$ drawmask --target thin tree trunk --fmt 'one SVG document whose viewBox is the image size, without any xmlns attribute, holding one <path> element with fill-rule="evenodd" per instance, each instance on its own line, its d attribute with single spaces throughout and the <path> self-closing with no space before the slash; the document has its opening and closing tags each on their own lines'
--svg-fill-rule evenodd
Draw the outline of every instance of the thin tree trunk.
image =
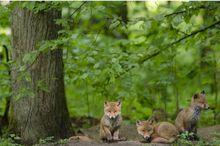
<svg viewBox="0 0 220 146">
<path fill-rule="evenodd" d="M 57 49 L 40 54 L 32 65 L 28 68 L 26 72 L 30 79 L 26 80 L 27 77 L 21 76 L 24 72 L 19 72 L 18 68 L 25 63 L 21 61 L 25 54 L 32 52 L 37 50 L 37 44 L 46 40 L 53 40 L 58 38 L 59 26 L 55 24 L 55 19 L 59 19 L 61 16 L 61 11 L 50 10 L 43 12 L 34 13 L 26 9 L 17 8 L 12 11 L 12 48 L 13 46 L 12 55 L 12 60 L 16 62 L 12 67 L 12 84 L 13 98 L 11 104 L 10 123 L 10 127 L 15 133 L 20 135 L 24 143 L 28 145 L 38 142 L 39 139 L 51 136 L 54 136 L 55 139 L 67 137 L 71 134 L 70 129 L 71 126 L 65 98 L 63 65 L 62 54 L 62 49 Z M 47 90 L 42 89 L 42 84 L 47 87 Z M 22 93 L 23 90 L 28 91 L 29 95 L 26 92 Z M 16 100 L 18 94 L 20 98 Z"/>
<path fill-rule="evenodd" d="M 214 124 L 216 124 L 217 120 L 216 118 L 218 113 L 216 112 L 218 105 L 218 89 L 217 74 L 217 64 L 215 52 L 213 49 L 213 55 L 214 69 L 213 76 L 214 84 L 213 82 L 214 87 L 215 97 L 215 103 L 214 118 Z"/>
<path fill-rule="evenodd" d="M 176 113 L 179 113 L 180 108 L 179 107 L 179 93 L 177 81 L 177 73 L 176 66 L 175 55 L 173 56 L 171 61 L 172 61 L 171 71 L 173 78 L 174 78 L 172 82 L 173 88 L 175 93 L 173 94 L 175 94 L 175 98 L 176 102 L 175 100 L 176 104 Z M 172 53 L 177 53 L 173 51 L 173 50 L 172 48 Z"/>
<path fill-rule="evenodd" d="M 165 85 L 161 85 L 161 91 L 160 89 L 162 101 L 164 105 L 164 109 L 163 109 L 165 112 L 166 114 L 167 110 L 167 90 Z M 161 107 L 161 109 L 162 109 L 162 108 Z"/>
<path fill-rule="evenodd" d="M 9 97 L 6 97 L 6 104 L 5 109 L 2 119 L 1 123 L 2 121 L 2 126 L 8 126 L 8 121 L 9 123 L 8 119 L 10 104 L 11 100 L 11 96 L 7 96 Z M 5 55 L 7 64 L 10 60 L 9 57 L 9 51 L 7 47 L 8 46 L 3 45 L 3 46 L 5 50 Z M 11 70 L 9 66 L 7 66 L 9 78 L 11 75 Z M 11 85 L 9 87 L 9 93 L 10 93 L 12 92 Z M 11 83 L 11 79 L 9 79 L 10 81 Z"/>
</svg>

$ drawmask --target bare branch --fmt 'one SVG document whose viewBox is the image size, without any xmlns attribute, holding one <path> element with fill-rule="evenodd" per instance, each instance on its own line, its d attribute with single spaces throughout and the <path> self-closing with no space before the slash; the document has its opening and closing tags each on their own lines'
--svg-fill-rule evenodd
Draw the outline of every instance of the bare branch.
<svg viewBox="0 0 220 146">
<path fill-rule="evenodd" d="M 83 1 L 85 2 L 81 2 L 83 3 L 76 9 L 75 10 L 70 16 L 71 17 L 78 11 L 82 8 L 82 6 L 86 4 L 88 1 Z"/>
<path fill-rule="evenodd" d="M 167 17 L 171 16 L 176 15 L 187 12 L 186 10 L 182 10 L 184 11 L 180 11 L 169 14 L 168 14 L 163 17 Z"/>
<path fill-rule="evenodd" d="M 169 14 L 168 14 L 163 17 L 170 17 L 171 16 L 180 14 L 185 13 L 189 11 L 195 11 L 201 9 L 206 9 L 210 10 L 218 8 L 216 7 L 211 7 L 211 8 L 208 6 L 203 5 L 198 7 L 192 8 L 190 8 L 186 10 L 179 11 Z"/>
</svg>

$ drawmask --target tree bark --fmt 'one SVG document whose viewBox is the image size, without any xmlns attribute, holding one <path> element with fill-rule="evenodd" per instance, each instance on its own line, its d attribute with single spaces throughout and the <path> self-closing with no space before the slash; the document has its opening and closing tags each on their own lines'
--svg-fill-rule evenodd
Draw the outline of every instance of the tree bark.
<svg viewBox="0 0 220 146">
<path fill-rule="evenodd" d="M 21 136 L 23 142 L 28 145 L 35 143 L 41 138 L 52 136 L 56 139 L 66 137 L 72 134 L 70 130 L 71 126 L 65 98 L 63 65 L 62 54 L 62 49 L 57 49 L 39 54 L 33 64 L 30 66 L 22 61 L 24 55 L 38 49 L 37 46 L 40 42 L 47 40 L 53 40 L 58 38 L 58 32 L 60 28 L 59 26 L 55 24 L 55 19 L 59 19 L 61 16 L 61 11 L 51 10 L 43 11 L 36 13 L 26 9 L 16 7 L 12 12 L 12 22 L 11 26 L 12 30 L 12 60 L 15 62 L 12 67 L 11 78 L 12 76 L 12 87 L 13 95 L 10 112 L 10 127 L 12 131 Z M 29 66 L 25 72 L 20 72 L 17 67 L 21 67 L 23 65 Z M 47 87 L 47 91 L 41 88 L 42 82 Z M 21 92 L 24 90 L 31 94 Z M 14 98 L 19 95 L 19 99 Z M 21 75 L 25 73 L 25 77 Z M 26 79 L 28 75 L 30 79 Z"/>
</svg>

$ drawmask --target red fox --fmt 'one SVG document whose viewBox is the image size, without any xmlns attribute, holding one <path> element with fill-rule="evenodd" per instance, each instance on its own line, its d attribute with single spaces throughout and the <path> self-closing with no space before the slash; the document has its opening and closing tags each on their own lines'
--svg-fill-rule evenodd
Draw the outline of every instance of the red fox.
<svg viewBox="0 0 220 146">
<path fill-rule="evenodd" d="M 188 108 L 181 110 L 177 116 L 176 120 L 175 121 L 175 125 L 180 133 L 186 131 L 194 133 L 195 138 L 196 138 L 197 128 L 197 122 L 199 119 L 200 113 L 202 109 L 208 109 L 209 107 L 206 100 L 205 96 L 205 92 L 203 90 L 201 93 L 197 93 L 192 97 L 190 106 Z"/>
<path fill-rule="evenodd" d="M 104 105 L 104 114 L 101 120 L 100 125 L 100 136 L 102 140 L 110 141 L 114 141 L 123 140 L 119 138 L 119 129 L 121 125 L 122 121 L 121 110 L 121 102 L 119 101 L 117 102 L 105 102 Z"/>
<path fill-rule="evenodd" d="M 136 124 L 138 133 L 148 142 L 157 143 L 173 143 L 177 138 L 179 133 L 178 132 L 178 131 L 174 125 L 168 122 L 163 122 L 155 123 L 151 120 L 146 120 L 148 121 L 137 121 Z"/>
</svg>

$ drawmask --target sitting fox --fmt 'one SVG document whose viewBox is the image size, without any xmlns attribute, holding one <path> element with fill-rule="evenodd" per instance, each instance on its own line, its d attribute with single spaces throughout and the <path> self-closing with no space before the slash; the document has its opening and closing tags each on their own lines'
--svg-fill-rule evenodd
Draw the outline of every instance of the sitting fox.
<svg viewBox="0 0 220 146">
<path fill-rule="evenodd" d="M 205 92 L 203 90 L 201 93 L 197 93 L 192 97 L 190 106 L 188 108 L 181 110 L 177 116 L 176 121 L 175 119 L 175 124 L 179 132 L 183 132 L 186 131 L 194 133 L 193 139 L 198 139 L 197 135 L 196 137 L 197 129 L 197 122 L 199 119 L 200 113 L 202 109 L 208 109 L 209 107 L 206 100 L 205 96 Z"/>
<path fill-rule="evenodd" d="M 177 138 L 179 133 L 178 132 L 178 131 L 174 125 L 168 122 L 163 122 L 155 123 L 151 120 L 146 120 L 148 121 L 137 121 L 136 124 L 138 133 L 148 142 L 157 143 L 173 143 Z"/>
<path fill-rule="evenodd" d="M 100 136 L 102 140 L 110 142 L 111 141 L 115 141 L 124 140 L 126 139 L 120 139 L 119 136 L 119 129 L 121 125 L 122 121 L 121 110 L 121 102 L 119 101 L 117 102 L 105 102 L 104 105 L 104 114 L 101 120 L 100 127 Z"/>
</svg>

